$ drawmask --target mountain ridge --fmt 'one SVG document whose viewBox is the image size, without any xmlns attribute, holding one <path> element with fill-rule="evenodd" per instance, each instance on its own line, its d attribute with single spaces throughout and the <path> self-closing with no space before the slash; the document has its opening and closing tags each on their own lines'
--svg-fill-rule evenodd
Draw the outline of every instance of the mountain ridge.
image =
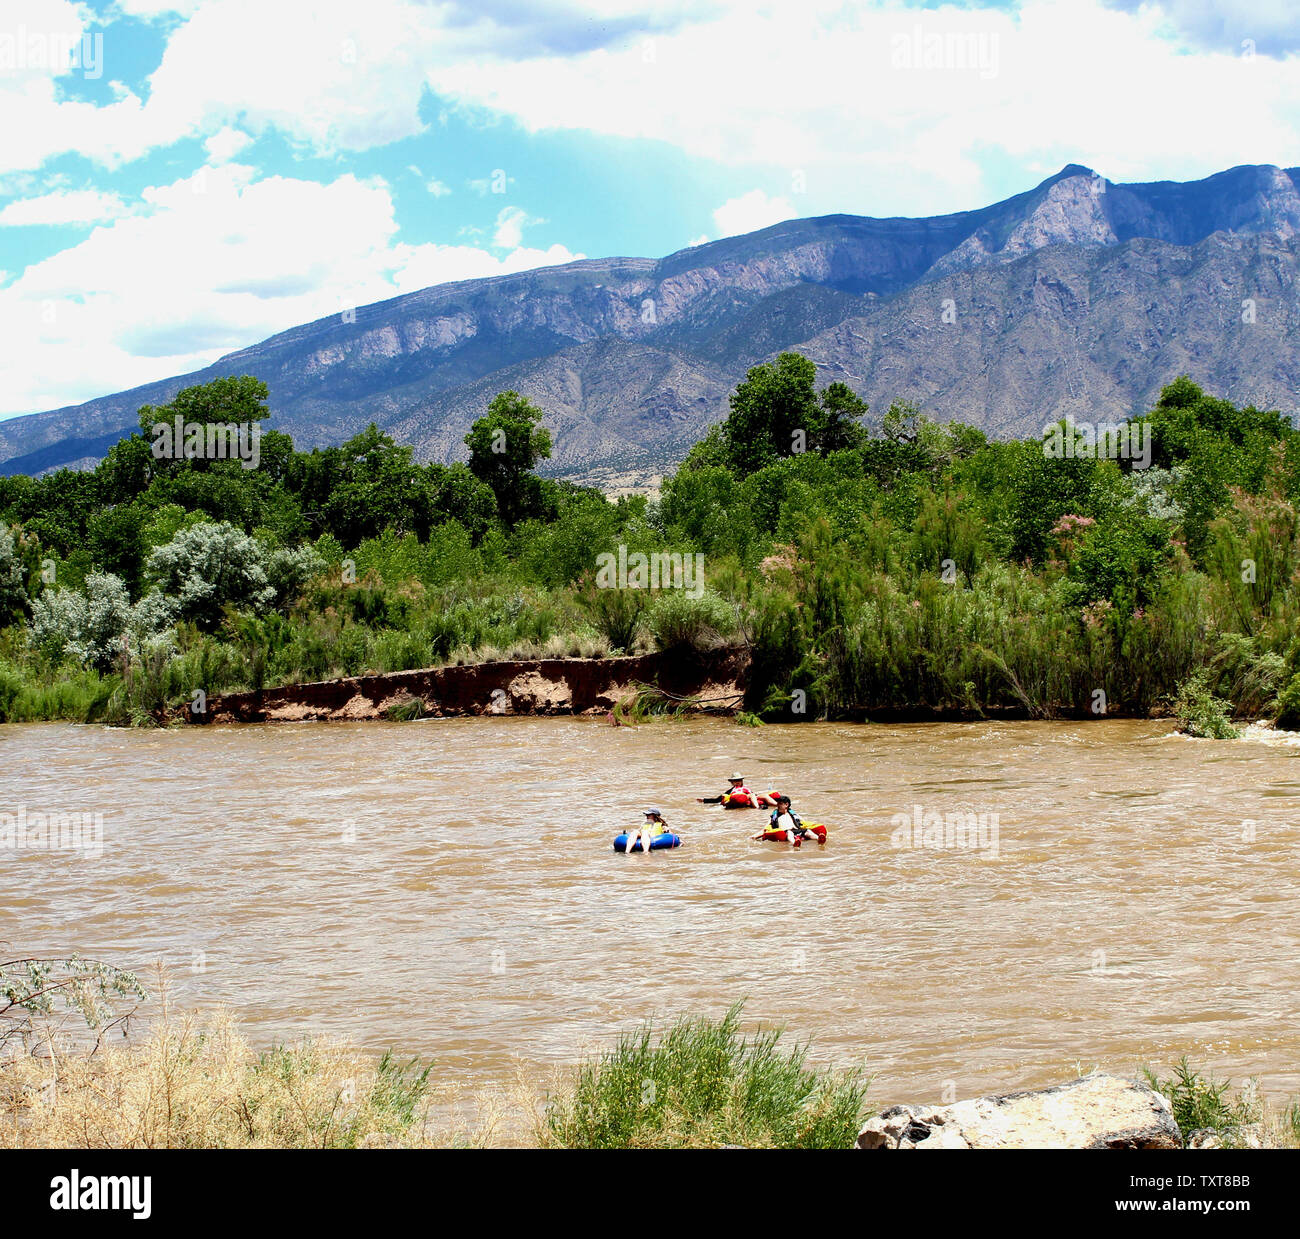
<svg viewBox="0 0 1300 1239">
<path fill-rule="evenodd" d="M 843 378 L 876 408 L 906 397 L 934 416 L 972 421 L 994 433 L 1029 433 L 1067 411 L 1105 421 L 1139 411 L 1179 370 L 1229 398 L 1295 411 L 1300 361 L 1295 274 L 1300 248 L 1300 169 L 1247 164 L 1192 182 L 1114 183 L 1079 164 L 1070 164 L 1028 191 L 976 210 L 918 219 L 832 215 L 793 220 L 654 258 L 608 257 L 435 286 L 357 308 L 354 322 L 335 315 L 296 326 L 228 354 L 207 368 L 64 408 L 0 422 L 0 473 L 90 464 L 136 424 L 136 410 L 219 374 L 253 373 L 269 382 L 274 424 L 306 448 L 340 442 L 373 420 L 427 460 L 463 457 L 463 433 L 496 391 L 513 386 L 546 408 L 556 447 L 550 472 L 598 482 L 630 460 L 642 475 L 664 468 L 725 412 L 727 395 L 749 366 L 788 347 L 807 351 L 827 379 Z M 1255 323 L 1238 322 L 1247 300 L 1256 304 Z"/>
</svg>

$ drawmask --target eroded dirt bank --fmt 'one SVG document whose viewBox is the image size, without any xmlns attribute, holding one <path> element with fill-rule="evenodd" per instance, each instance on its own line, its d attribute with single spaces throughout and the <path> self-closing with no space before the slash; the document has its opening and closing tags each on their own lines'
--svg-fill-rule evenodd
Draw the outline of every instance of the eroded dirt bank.
<svg viewBox="0 0 1300 1239">
<path fill-rule="evenodd" d="M 743 649 L 729 649 L 695 657 L 654 654 L 626 657 L 508 661 L 369 675 L 209 697 L 205 712 L 186 710 L 185 720 L 192 723 L 358 720 L 389 718 L 390 711 L 416 708 L 428 716 L 503 714 L 591 714 L 611 711 L 619 701 L 629 701 L 641 685 L 652 685 L 674 698 L 691 699 L 691 709 L 728 713 L 739 707 L 745 686 L 749 658 Z"/>
</svg>

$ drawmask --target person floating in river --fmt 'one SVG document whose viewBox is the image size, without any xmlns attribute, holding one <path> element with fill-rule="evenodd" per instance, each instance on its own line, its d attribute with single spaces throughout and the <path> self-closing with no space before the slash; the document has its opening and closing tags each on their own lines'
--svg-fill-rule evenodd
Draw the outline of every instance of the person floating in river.
<svg viewBox="0 0 1300 1239">
<path fill-rule="evenodd" d="M 776 799 L 776 807 L 772 813 L 768 827 L 752 836 L 753 840 L 771 839 L 779 833 L 784 833 L 785 839 L 797 848 L 806 840 L 824 842 L 824 838 L 812 829 L 804 825 L 803 821 L 792 811 L 790 797 L 781 793 Z"/>
<path fill-rule="evenodd" d="M 729 777 L 730 788 L 718 797 L 697 798 L 698 803 L 711 804 L 720 804 L 725 808 L 767 807 L 772 802 L 761 794 L 755 795 L 744 783 L 743 775 L 736 773 Z"/>
<path fill-rule="evenodd" d="M 635 850 L 636 845 L 640 840 L 642 852 L 650 851 L 652 840 L 661 835 L 670 833 L 668 824 L 658 809 L 651 808 L 644 811 L 645 824 L 628 833 L 625 852 L 629 854 Z"/>
</svg>

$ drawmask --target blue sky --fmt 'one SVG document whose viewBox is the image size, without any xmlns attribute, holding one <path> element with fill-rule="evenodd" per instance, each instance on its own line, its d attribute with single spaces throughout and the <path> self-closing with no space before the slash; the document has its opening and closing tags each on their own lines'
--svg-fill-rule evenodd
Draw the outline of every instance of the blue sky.
<svg viewBox="0 0 1300 1239">
<path fill-rule="evenodd" d="M 198 368 L 280 329 L 427 285 L 610 253 L 654 256 L 791 217 L 836 213 L 923 215 L 974 207 L 1026 189 L 1069 162 L 1086 163 L 1115 180 L 1190 179 L 1240 163 L 1300 164 L 1300 7 L 1289 0 L 1024 0 L 957 4 L 820 0 L 565 0 L 88 0 L 5 0 L 0 22 L 0 417 L 51 408 Z"/>
</svg>

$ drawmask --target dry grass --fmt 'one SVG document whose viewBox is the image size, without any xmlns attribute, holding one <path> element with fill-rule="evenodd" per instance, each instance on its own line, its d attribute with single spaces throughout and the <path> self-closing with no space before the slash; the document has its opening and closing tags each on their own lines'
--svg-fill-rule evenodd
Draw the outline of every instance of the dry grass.
<svg viewBox="0 0 1300 1239">
<path fill-rule="evenodd" d="M 0 1064 L 0 1139 L 9 1147 L 126 1148 L 361 1147 L 429 1143 L 423 1127 L 430 1100 L 427 1068 L 321 1041 L 307 1041 L 257 1054 L 243 1039 L 230 1015 L 219 1013 L 210 1017 L 164 1015 L 139 1042 L 101 1047 L 95 1054 L 54 1052 L 47 1041 Z"/>
<path fill-rule="evenodd" d="M 680 1021 L 655 1043 L 648 1027 L 621 1039 L 614 1051 L 589 1055 L 578 1071 L 521 1063 L 508 1083 L 474 1090 L 432 1080 L 430 1067 L 324 1040 L 307 1040 L 258 1053 L 246 1042 L 229 1013 L 174 1015 L 165 1004 L 162 1015 L 141 1037 L 95 1049 L 58 1036 L 38 1037 L 0 1057 L 0 1147 L 85 1149 L 196 1148 L 673 1147 L 726 1144 L 848 1147 L 861 1117 L 865 1080 L 810 1072 L 803 1066 L 803 1047 L 777 1054 L 776 1033 L 740 1040 L 733 1021 Z M 1213 1145 L 1296 1148 L 1300 1141 L 1300 1102 L 1279 1108 L 1188 1074 L 1188 1082 L 1161 1081 L 1185 1128 L 1215 1131 Z"/>
<path fill-rule="evenodd" d="M 260 1052 L 247 1043 L 229 1012 L 175 1015 L 165 1000 L 161 1016 L 140 1035 L 90 1050 L 87 1041 L 63 1031 L 29 1038 L 24 1048 L 12 1043 L 0 1060 L 0 1148 L 470 1148 L 536 1146 L 543 1121 L 544 1082 L 520 1065 L 511 1080 L 495 1087 L 468 1089 L 455 1080 L 435 1081 L 430 1066 L 325 1040 L 306 1040 Z"/>
</svg>

